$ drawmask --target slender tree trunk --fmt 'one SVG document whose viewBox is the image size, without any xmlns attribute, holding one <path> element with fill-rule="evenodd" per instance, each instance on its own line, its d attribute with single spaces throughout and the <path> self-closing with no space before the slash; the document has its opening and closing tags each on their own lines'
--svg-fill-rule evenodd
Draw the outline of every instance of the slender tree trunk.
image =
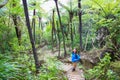
<svg viewBox="0 0 120 80">
<path fill-rule="evenodd" d="M 70 23 L 71 33 L 71 46 L 73 50 L 73 29 L 72 25 L 73 13 L 71 12 L 69 12 Z"/>
<path fill-rule="evenodd" d="M 41 28 L 42 32 L 44 28 L 41 21 Z"/>
<path fill-rule="evenodd" d="M 40 29 L 41 25 L 41 17 L 39 17 L 39 30 L 42 30 Z M 41 37 L 39 33 L 39 35 L 39 45 L 40 43 L 40 39 Z"/>
<path fill-rule="evenodd" d="M 73 50 L 73 33 L 72 24 L 70 24 L 71 26 L 71 46 Z"/>
<path fill-rule="evenodd" d="M 21 30 L 18 26 L 17 19 L 16 15 L 13 15 L 13 20 L 15 27 L 15 29 L 18 40 L 19 45 L 21 45 Z"/>
<path fill-rule="evenodd" d="M 53 10 L 52 23 L 52 39 L 53 43 L 52 41 L 54 47 L 55 43 L 57 43 L 56 31 L 54 17 L 55 19 L 55 13 L 54 15 L 55 11 Z M 54 40 L 54 38 L 55 38 L 55 39 Z"/>
<path fill-rule="evenodd" d="M 17 19 L 17 15 L 16 14 L 12 14 L 13 21 L 15 26 L 15 29 L 18 40 L 18 44 L 21 45 L 21 30 L 18 25 Z M 16 7 L 16 2 L 13 0 L 13 5 L 12 3 L 13 8 Z"/>
<path fill-rule="evenodd" d="M 68 20 L 68 34 L 70 31 L 70 22 Z"/>
<path fill-rule="evenodd" d="M 78 0 L 78 4 L 79 12 L 79 28 L 80 40 L 80 50 L 84 50 L 82 48 L 82 17 L 81 4 L 81 0 Z"/>
<path fill-rule="evenodd" d="M 54 10 L 53 12 L 52 21 L 53 19 L 52 24 L 52 32 L 51 30 L 52 38 L 52 50 L 53 52 L 54 42 L 54 37 L 53 39 L 54 35 L 54 29 L 53 31 L 54 27 L 54 16 L 53 18 L 54 14 Z"/>
<path fill-rule="evenodd" d="M 33 33 L 33 37 L 35 42 L 36 42 L 35 29 L 35 18 L 36 10 L 34 8 L 33 13 L 33 17 L 32 21 Z"/>
<path fill-rule="evenodd" d="M 43 31 L 43 27 L 41 19 L 41 17 L 39 17 L 39 30 L 41 30 L 41 33 L 39 35 L 39 44 L 42 39 Z"/>
<path fill-rule="evenodd" d="M 56 46 L 58 42 L 57 41 L 57 35 L 56 28 L 54 28 L 54 32 L 55 40 Z M 55 23 L 54 24 L 55 26 Z"/>
<path fill-rule="evenodd" d="M 35 46 L 35 44 L 34 40 L 32 36 L 32 30 L 31 30 L 29 16 L 28 11 L 27 4 L 26 0 L 22 0 L 23 2 L 24 9 L 26 20 L 28 30 L 29 34 L 30 40 L 32 47 L 34 59 L 35 61 L 36 71 L 37 73 L 40 66 L 39 65 L 38 58 Z"/>
<path fill-rule="evenodd" d="M 41 39 L 42 41 L 42 36 L 44 33 L 44 27 L 42 23 L 42 20 L 41 22 Z"/>
<path fill-rule="evenodd" d="M 60 32 L 58 24 L 58 21 L 56 21 L 57 27 L 57 33 L 59 44 L 59 50 L 58 57 L 60 57 L 60 35 L 59 34 Z"/>
<path fill-rule="evenodd" d="M 71 32 L 71 46 L 73 50 L 73 32 L 72 21 L 73 17 L 72 6 L 72 0 L 70 0 L 70 7 L 71 11 L 69 13 L 70 22 Z"/>
<path fill-rule="evenodd" d="M 67 56 L 65 43 L 65 38 L 63 30 L 63 25 L 62 24 L 60 15 L 58 5 L 57 1 L 59 0 L 54 0 L 56 5 L 58 15 L 60 24 L 61 29 L 63 38 L 63 42 L 64 50 L 64 57 L 66 57 Z"/>
<path fill-rule="evenodd" d="M 89 33 L 89 31 L 87 31 L 87 35 L 85 45 L 84 51 L 88 50 L 87 49 L 88 39 L 89 35 L 88 37 Z"/>
<path fill-rule="evenodd" d="M 76 31 L 75 24 L 73 22 L 74 31 L 75 32 L 73 32 L 76 37 Z"/>
</svg>

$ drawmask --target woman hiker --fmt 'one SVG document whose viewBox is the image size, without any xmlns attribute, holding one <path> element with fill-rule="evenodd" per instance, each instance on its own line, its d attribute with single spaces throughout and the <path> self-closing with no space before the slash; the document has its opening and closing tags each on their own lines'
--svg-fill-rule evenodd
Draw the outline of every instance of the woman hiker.
<svg viewBox="0 0 120 80">
<path fill-rule="evenodd" d="M 75 48 L 72 52 L 71 60 L 73 64 L 73 67 L 72 71 L 75 71 L 76 65 L 77 67 L 77 62 L 80 61 L 80 55 L 77 54 L 77 50 Z"/>
</svg>

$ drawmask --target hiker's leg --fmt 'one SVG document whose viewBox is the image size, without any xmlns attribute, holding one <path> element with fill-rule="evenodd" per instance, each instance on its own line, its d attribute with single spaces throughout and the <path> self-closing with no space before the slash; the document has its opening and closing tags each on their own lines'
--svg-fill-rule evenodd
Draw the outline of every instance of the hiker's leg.
<svg viewBox="0 0 120 80">
<path fill-rule="evenodd" d="M 71 71 L 75 71 L 75 69 L 77 65 L 77 63 L 75 61 L 73 64 L 73 70 Z"/>
<path fill-rule="evenodd" d="M 75 61 L 74 66 L 75 69 L 77 65 L 77 64 Z"/>
</svg>

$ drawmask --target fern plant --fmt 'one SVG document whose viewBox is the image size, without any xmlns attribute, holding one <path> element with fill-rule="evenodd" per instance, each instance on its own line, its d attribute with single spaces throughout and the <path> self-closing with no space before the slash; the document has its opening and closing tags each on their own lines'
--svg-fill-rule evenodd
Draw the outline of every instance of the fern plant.
<svg viewBox="0 0 120 80">
<path fill-rule="evenodd" d="M 92 69 L 87 70 L 86 75 L 87 76 L 85 76 L 87 80 L 119 80 L 120 79 L 118 75 L 110 69 L 110 56 L 107 54 L 104 58 L 100 60 L 100 63 L 97 63 L 99 64 Z"/>
</svg>

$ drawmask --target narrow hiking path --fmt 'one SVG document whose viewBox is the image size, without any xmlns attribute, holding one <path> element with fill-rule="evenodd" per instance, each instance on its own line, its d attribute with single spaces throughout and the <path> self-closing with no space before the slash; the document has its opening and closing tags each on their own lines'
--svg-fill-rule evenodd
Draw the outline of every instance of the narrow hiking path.
<svg viewBox="0 0 120 80">
<path fill-rule="evenodd" d="M 73 68 L 72 64 L 67 63 L 63 63 L 62 67 L 63 71 L 67 72 L 66 73 L 66 77 L 67 75 L 68 80 L 85 80 L 83 73 L 83 70 L 78 68 L 77 66 L 76 71 L 72 72 L 72 68 Z"/>
<path fill-rule="evenodd" d="M 78 67 L 77 65 L 76 71 L 72 72 L 72 69 L 73 67 L 71 63 L 67 63 L 63 62 L 64 63 L 60 66 L 62 66 L 62 70 L 66 72 L 66 77 L 67 75 L 68 80 L 85 80 L 84 75 L 84 73 L 82 69 L 78 68 Z M 70 58 L 67 58 L 68 61 L 70 61 Z"/>
<path fill-rule="evenodd" d="M 82 69 L 79 69 L 77 66 L 76 71 L 72 72 L 72 68 L 74 67 L 72 65 L 71 63 L 60 62 L 62 63 L 60 66 L 61 67 L 60 70 L 64 71 L 66 73 L 66 76 L 67 76 L 68 80 L 85 80 L 85 78 L 84 78 L 84 73 Z M 51 57 L 51 58 L 57 56 L 58 52 L 53 53 L 52 51 L 47 48 L 47 46 L 44 46 L 44 47 L 40 48 L 40 50 L 37 52 L 41 54 L 38 57 L 43 59 L 46 60 L 46 58 Z M 68 60 L 70 60 L 70 58 L 67 58 Z M 42 53 L 41 52 L 42 52 Z M 46 53 L 47 53 L 47 54 Z M 47 55 L 47 56 L 46 56 Z"/>
</svg>

